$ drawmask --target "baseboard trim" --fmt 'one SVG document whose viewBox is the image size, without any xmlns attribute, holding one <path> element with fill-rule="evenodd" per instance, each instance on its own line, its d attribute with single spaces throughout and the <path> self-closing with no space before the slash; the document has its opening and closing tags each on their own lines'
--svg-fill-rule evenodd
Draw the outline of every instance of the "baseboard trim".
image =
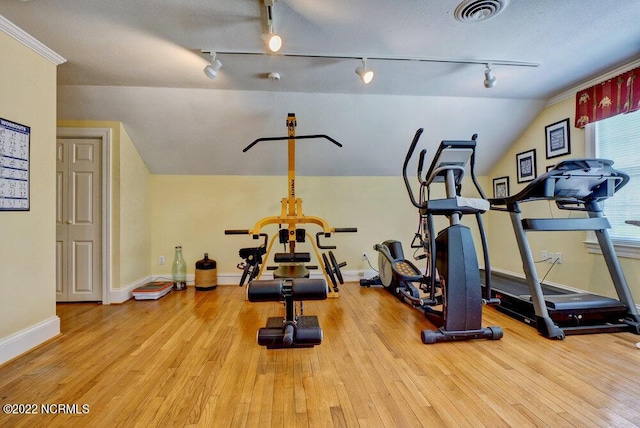
<svg viewBox="0 0 640 428">
<path fill-rule="evenodd" d="M 59 335 L 60 335 L 60 320 L 58 315 L 50 318 L 4 338 L 0 339 L 0 365 L 30 351 L 45 342 Z"/>
<path fill-rule="evenodd" d="M 368 279 L 377 275 L 377 272 L 372 269 L 368 269 L 364 270 L 341 270 L 342 275 L 345 282 L 356 282 L 362 279 Z M 217 285 L 238 285 L 242 277 L 242 273 L 239 270 L 238 273 L 227 273 L 229 272 L 218 273 L 217 278 Z M 129 290 L 128 295 L 128 299 L 132 297 L 131 291 L 136 287 L 152 280 L 171 280 L 170 275 L 162 274 L 155 274 L 126 287 L 126 290 Z M 324 275 L 318 269 L 310 272 L 310 278 L 324 278 Z M 190 286 L 194 285 L 194 274 L 187 274 L 187 285 Z M 267 271 L 263 274 L 262 279 L 272 279 L 273 277 L 271 271 Z"/>
<path fill-rule="evenodd" d="M 147 276 L 131 283 L 120 289 L 114 290 L 110 290 L 110 303 L 117 304 L 123 303 L 133 297 L 132 291 L 137 288 L 146 284 L 152 281 L 152 276 Z"/>
<path fill-rule="evenodd" d="M 133 298 L 132 290 L 152 281 L 171 281 L 170 275 L 164 274 L 155 274 L 138 280 L 120 289 L 110 291 L 110 302 L 113 304 L 121 304 Z M 344 282 L 359 282 L 360 279 L 368 279 L 377 275 L 377 272 L 371 269 L 365 270 L 341 270 Z M 243 273 L 239 272 L 237 273 L 219 273 L 217 276 L 217 285 L 239 285 Z M 187 286 L 194 286 L 195 274 L 187 274 Z M 324 278 L 323 273 L 317 270 L 310 273 L 310 278 Z M 262 279 L 273 279 L 272 271 L 268 271 L 263 274 Z"/>
</svg>

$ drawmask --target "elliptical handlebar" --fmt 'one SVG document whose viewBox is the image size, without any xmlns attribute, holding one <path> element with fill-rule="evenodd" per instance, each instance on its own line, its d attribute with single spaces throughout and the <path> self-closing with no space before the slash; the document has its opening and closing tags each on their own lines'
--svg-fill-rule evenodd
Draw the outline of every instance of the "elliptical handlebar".
<svg viewBox="0 0 640 428">
<path fill-rule="evenodd" d="M 474 149 L 471 156 L 470 163 L 470 170 L 472 181 L 482 199 L 488 200 L 487 199 L 486 195 L 477 181 L 477 179 L 475 173 L 475 157 L 476 153 L 475 148 Z M 472 139 L 474 142 L 477 141 L 478 134 L 473 134 Z"/>
<path fill-rule="evenodd" d="M 412 203 L 415 207 L 420 209 L 422 207 L 416 200 L 412 189 L 408 179 L 407 172 L 407 167 L 410 160 L 416 147 L 421 135 L 425 129 L 419 128 L 416 132 L 410 146 L 404 161 L 403 168 L 403 177 L 408 194 Z M 426 150 L 423 150 L 420 155 L 420 161 L 419 170 L 424 162 L 424 157 L 426 153 Z"/>
<path fill-rule="evenodd" d="M 422 178 L 422 173 L 424 164 L 424 160 L 427 152 L 427 149 L 423 149 L 420 153 L 419 155 L 419 159 L 417 173 L 418 182 L 421 184 L 423 183 Z"/>
</svg>

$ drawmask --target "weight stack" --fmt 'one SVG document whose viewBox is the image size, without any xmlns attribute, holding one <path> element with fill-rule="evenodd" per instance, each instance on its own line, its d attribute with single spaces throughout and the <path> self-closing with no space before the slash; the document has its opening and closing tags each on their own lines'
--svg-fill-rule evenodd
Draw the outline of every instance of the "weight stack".
<svg viewBox="0 0 640 428">
<path fill-rule="evenodd" d="M 201 291 L 205 291 L 214 290 L 217 285 L 217 265 L 216 261 L 208 258 L 208 253 L 205 253 L 203 259 L 196 262 L 195 277 L 194 281 L 196 290 Z"/>
</svg>

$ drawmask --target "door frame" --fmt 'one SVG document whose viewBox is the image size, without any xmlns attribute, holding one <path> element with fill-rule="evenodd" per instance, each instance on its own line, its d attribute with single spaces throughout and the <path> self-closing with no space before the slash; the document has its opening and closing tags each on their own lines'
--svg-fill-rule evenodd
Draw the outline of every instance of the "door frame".
<svg viewBox="0 0 640 428">
<path fill-rule="evenodd" d="M 111 268 L 110 260 L 111 248 L 111 230 L 110 226 L 111 214 L 111 162 L 112 128 L 87 128 L 65 127 L 57 127 L 57 131 L 56 138 L 101 138 L 102 170 L 102 190 L 101 188 L 102 207 L 101 211 L 102 217 L 102 244 L 101 248 L 102 272 L 102 304 L 110 304 L 111 300 L 110 292 Z"/>
</svg>

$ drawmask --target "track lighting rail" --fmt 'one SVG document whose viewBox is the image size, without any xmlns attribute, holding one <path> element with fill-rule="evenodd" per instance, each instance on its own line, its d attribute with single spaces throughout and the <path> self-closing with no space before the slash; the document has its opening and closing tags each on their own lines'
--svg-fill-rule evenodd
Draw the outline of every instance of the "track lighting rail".
<svg viewBox="0 0 640 428">
<path fill-rule="evenodd" d="M 366 55 L 367 60 L 380 61 L 399 61 L 437 63 L 472 64 L 478 64 L 483 65 L 490 64 L 494 66 L 533 67 L 539 67 L 540 63 L 536 62 L 518 61 L 490 59 L 463 59 L 451 58 L 429 57 L 413 57 L 370 55 Z M 362 61 L 363 55 L 318 54 L 286 53 L 281 53 L 273 54 L 257 51 L 246 51 L 202 50 L 202 53 L 208 54 L 215 51 L 218 55 L 235 55 L 258 56 L 277 56 L 288 57 L 311 58 L 338 59 L 357 60 Z"/>
</svg>

